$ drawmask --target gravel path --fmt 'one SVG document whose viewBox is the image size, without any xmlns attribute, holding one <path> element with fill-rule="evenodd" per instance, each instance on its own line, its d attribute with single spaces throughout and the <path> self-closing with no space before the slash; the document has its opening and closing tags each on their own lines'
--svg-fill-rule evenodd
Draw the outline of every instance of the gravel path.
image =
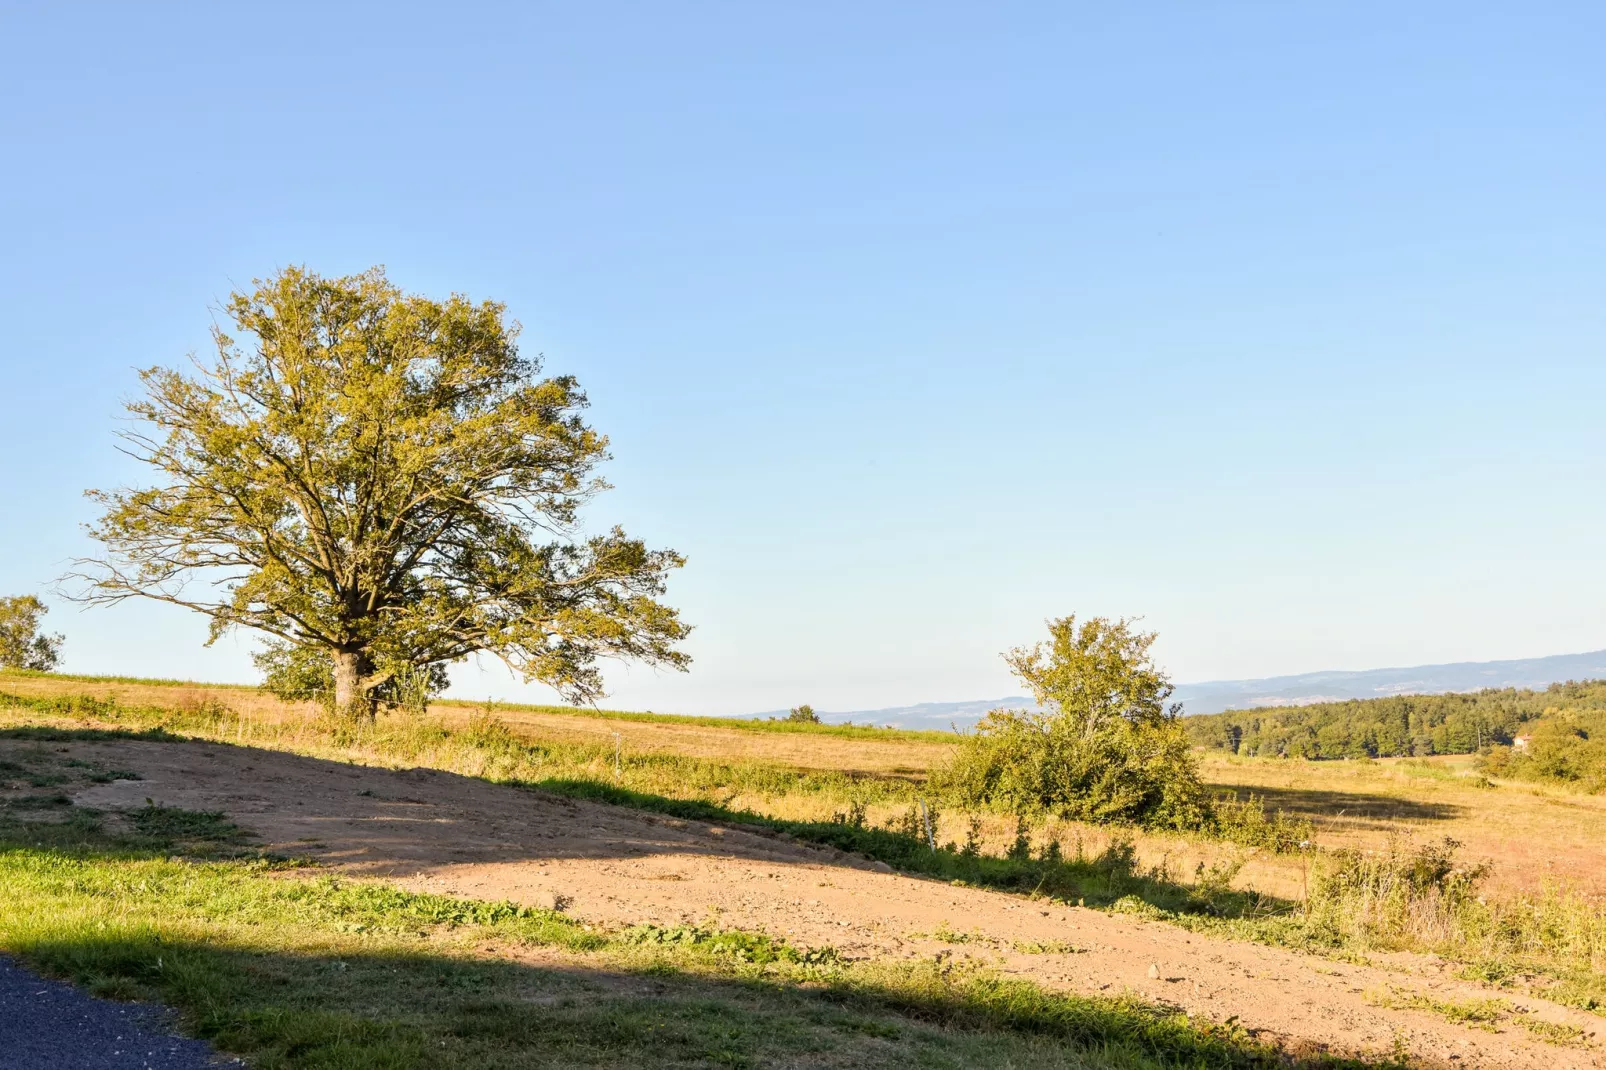
<svg viewBox="0 0 1606 1070">
<path fill-rule="evenodd" d="M 9 1070 L 210 1070 L 218 1066 L 207 1043 L 174 1035 L 168 1027 L 166 1011 L 149 1005 L 120 1003 L 94 998 L 64 983 L 44 979 L 0 957 L 0 1065 Z"/>
</svg>

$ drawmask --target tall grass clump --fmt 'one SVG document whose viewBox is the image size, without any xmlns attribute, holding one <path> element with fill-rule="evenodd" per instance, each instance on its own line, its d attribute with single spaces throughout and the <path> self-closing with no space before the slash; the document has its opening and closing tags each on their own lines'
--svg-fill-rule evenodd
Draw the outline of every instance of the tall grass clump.
<svg viewBox="0 0 1606 1070">
<path fill-rule="evenodd" d="M 1490 869 L 1487 863 L 1471 863 L 1458 858 L 1460 843 L 1450 838 L 1424 843 L 1397 835 L 1381 851 L 1337 850 L 1320 857 L 1313 867 L 1302 922 L 1312 933 L 1344 946 L 1433 950 L 1461 960 L 1559 963 L 1596 972 L 1606 969 L 1606 903 L 1553 884 L 1531 892 L 1491 899 L 1480 892 Z"/>
</svg>

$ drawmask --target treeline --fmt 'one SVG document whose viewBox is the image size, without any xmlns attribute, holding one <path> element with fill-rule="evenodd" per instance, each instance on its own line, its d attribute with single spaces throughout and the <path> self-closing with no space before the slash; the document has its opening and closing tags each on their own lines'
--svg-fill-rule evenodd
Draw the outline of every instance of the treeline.
<svg viewBox="0 0 1606 1070">
<path fill-rule="evenodd" d="M 1480 769 L 1490 776 L 1562 784 L 1595 793 L 1606 791 L 1606 709 L 1566 708 L 1550 711 L 1534 724 L 1523 747 L 1493 746 L 1480 759 Z"/>
<path fill-rule="evenodd" d="M 1500 689 L 1437 695 L 1407 695 L 1296 706 L 1232 711 L 1184 718 L 1193 744 L 1246 756 L 1324 759 L 1475 753 L 1499 745 L 1508 746 L 1540 718 L 1567 712 L 1583 716 L 1598 712 L 1606 715 L 1606 680 L 1558 683 L 1542 690 Z"/>
</svg>

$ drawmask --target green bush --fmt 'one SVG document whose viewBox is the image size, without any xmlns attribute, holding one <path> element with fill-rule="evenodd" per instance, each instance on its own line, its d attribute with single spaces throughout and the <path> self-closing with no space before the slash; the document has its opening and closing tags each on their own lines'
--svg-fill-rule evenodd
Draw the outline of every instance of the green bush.
<svg viewBox="0 0 1606 1070">
<path fill-rule="evenodd" d="M 973 735 L 966 737 L 953 761 L 941 769 L 936 784 L 955 803 L 1025 813 L 1047 812 L 1078 820 L 1103 823 L 1124 822 L 1188 829 L 1202 825 L 1207 809 L 1187 736 L 1178 725 L 1115 723 L 1088 735 L 1071 719 L 1007 709 L 990 712 Z"/>
<path fill-rule="evenodd" d="M 1073 616 L 1050 622 L 1050 642 L 1006 653 L 1005 660 L 1038 700 L 1039 710 L 993 710 L 960 744 L 951 762 L 933 771 L 933 785 L 957 805 L 1031 813 L 1046 812 L 1078 820 L 1180 829 L 1198 828 L 1208 823 L 1210 807 L 1176 706 L 1166 707 L 1172 685 L 1153 665 L 1147 653 L 1156 636 L 1132 631 L 1130 621 L 1093 618 L 1079 625 Z"/>
</svg>

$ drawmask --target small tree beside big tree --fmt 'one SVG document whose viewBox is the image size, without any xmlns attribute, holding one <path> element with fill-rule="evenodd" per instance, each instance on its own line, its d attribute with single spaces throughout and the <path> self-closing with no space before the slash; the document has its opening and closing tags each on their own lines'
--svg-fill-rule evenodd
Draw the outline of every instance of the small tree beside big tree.
<svg viewBox="0 0 1606 1070">
<path fill-rule="evenodd" d="M 1167 703 L 1174 689 L 1165 674 L 1153 663 L 1149 651 L 1157 636 L 1134 630 L 1132 620 L 1066 617 L 1049 621 L 1049 641 L 1011 650 L 1003 658 L 1036 699 L 1036 710 L 991 710 L 972 733 L 963 736 L 950 762 L 933 771 L 932 783 L 962 805 L 1002 808 L 1018 814 L 1047 813 L 1075 819 L 1181 829 L 1200 827 L 1209 817 L 1210 803 L 1198 776 L 1198 764 L 1180 720 L 1180 705 Z"/>
<path fill-rule="evenodd" d="M 578 510 L 608 485 L 594 473 L 608 442 L 581 419 L 588 400 L 572 376 L 540 377 L 541 360 L 521 355 L 503 305 L 454 295 L 441 301 L 402 292 L 380 269 L 336 279 L 292 267 L 230 298 L 224 310 L 238 338 L 214 326 L 215 355 L 184 372 L 156 366 L 140 373 L 146 395 L 127 406 L 137 425 L 123 435 L 125 451 L 154 471 L 154 486 L 88 493 L 105 511 L 89 532 L 106 550 L 79 565 L 85 601 L 112 604 L 135 596 L 180 605 L 210 617 L 210 642 L 238 626 L 265 632 L 282 662 L 327 660 L 335 708 L 349 716 L 370 718 L 397 678 L 444 682 L 443 667 L 479 652 L 491 653 L 528 681 L 548 683 L 572 702 L 601 696 L 600 658 L 620 658 L 683 670 L 690 660 L 675 647 L 690 629 L 658 598 L 683 558 L 673 550 L 651 550 L 619 529 L 586 538 L 578 533 Z"/>
<path fill-rule="evenodd" d="M 41 619 L 49 610 L 40 599 L 33 595 L 0 597 L 0 669 L 52 672 L 59 663 L 63 637 L 58 634 L 46 634 L 41 631 Z"/>
</svg>

